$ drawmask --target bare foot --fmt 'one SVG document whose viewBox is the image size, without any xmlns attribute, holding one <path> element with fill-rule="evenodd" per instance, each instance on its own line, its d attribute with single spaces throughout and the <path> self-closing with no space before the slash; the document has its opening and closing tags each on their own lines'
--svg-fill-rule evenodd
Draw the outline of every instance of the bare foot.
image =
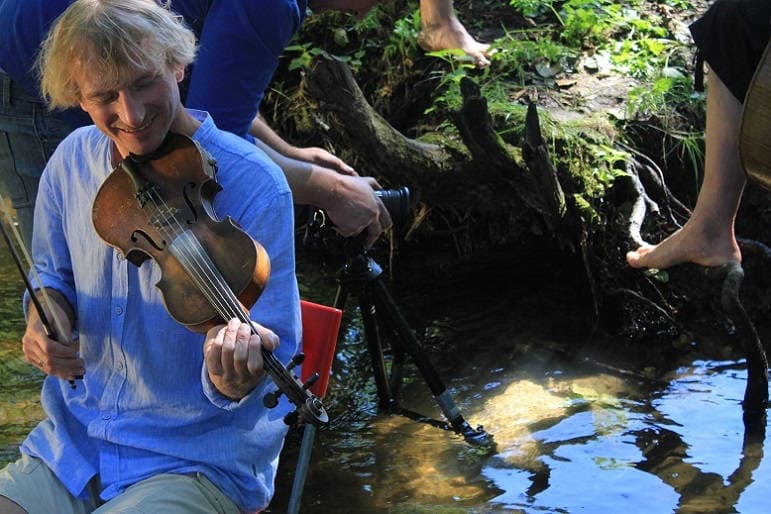
<svg viewBox="0 0 771 514">
<path fill-rule="evenodd" d="M 733 236 L 725 237 L 711 237 L 690 226 L 687 224 L 656 245 L 644 245 L 637 249 L 626 254 L 626 258 L 629 265 L 634 268 L 646 268 L 665 269 L 680 264 L 688 262 L 707 267 L 715 267 L 731 262 L 741 262 L 741 252 Z"/>
<path fill-rule="evenodd" d="M 483 67 L 489 65 L 489 45 L 478 42 L 470 35 L 462 24 L 456 17 L 453 16 L 438 23 L 424 26 L 417 40 L 421 48 L 426 51 L 435 51 L 459 48 L 471 57 L 477 67 Z"/>
</svg>

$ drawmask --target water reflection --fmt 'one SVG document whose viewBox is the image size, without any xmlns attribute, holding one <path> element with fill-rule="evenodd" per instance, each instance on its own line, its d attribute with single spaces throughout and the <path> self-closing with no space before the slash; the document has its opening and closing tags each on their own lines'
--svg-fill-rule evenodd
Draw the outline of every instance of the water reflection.
<svg viewBox="0 0 771 514">
<path fill-rule="evenodd" d="M 481 356 L 462 358 L 466 365 L 441 369 L 444 376 L 452 378 L 452 392 L 470 423 L 481 423 L 495 438 L 499 449 L 493 456 L 478 455 L 457 436 L 398 417 L 367 412 L 365 425 L 350 431 L 343 425 L 321 434 L 307 484 L 304 507 L 315 512 L 401 512 L 516 513 L 565 512 L 614 513 L 624 510 L 645 513 L 751 513 L 767 511 L 761 502 L 770 491 L 771 468 L 762 461 L 765 430 L 745 435 L 740 406 L 746 378 L 744 361 L 696 360 L 665 374 L 635 374 L 598 364 L 597 357 L 560 362 L 549 350 L 539 351 L 534 344 L 526 355 L 510 360 Z M 422 412 L 434 412 L 426 386 L 415 376 L 405 392 L 410 408 Z M 278 496 L 272 508 L 281 513 L 284 504 Z M 336 409 L 336 394 L 331 394 L 331 411 Z M 282 482 L 292 470 L 283 469 Z"/>
<path fill-rule="evenodd" d="M 752 502 L 758 487 L 752 488 L 750 494 L 744 494 L 753 483 L 763 479 L 755 473 L 762 462 L 765 427 L 744 427 L 737 419 L 719 415 L 721 405 L 738 405 L 744 395 L 744 368 L 732 362 L 723 363 L 696 361 L 691 368 L 679 370 L 680 377 L 674 381 L 663 398 L 654 402 L 655 409 L 664 417 L 653 426 L 636 432 L 637 444 L 644 452 L 644 460 L 638 463 L 638 468 L 656 475 L 679 495 L 676 512 L 687 513 L 760 512 L 760 503 Z"/>
<path fill-rule="evenodd" d="M 565 352 L 565 343 L 519 333 L 500 319 L 493 328 L 498 335 L 460 335 L 467 344 L 448 343 L 430 356 L 468 423 L 481 425 L 496 438 L 497 451 L 491 455 L 477 451 L 456 434 L 398 416 L 377 413 L 377 395 L 368 369 L 369 359 L 356 312 L 349 312 L 326 403 L 333 418 L 330 428 L 319 431 L 303 498 L 303 512 L 328 513 L 615 513 L 766 513 L 771 484 L 771 464 L 764 458 L 765 430 L 745 435 L 740 404 L 745 389 L 745 365 L 734 356 L 707 356 L 684 350 L 677 358 L 651 364 L 631 355 L 626 342 L 608 342 Z M 38 400 L 41 374 L 23 361 L 19 352 L 22 321 L 19 300 L 22 288 L 4 252 L 0 255 L 0 461 L 15 459 L 21 439 L 42 415 Z M 405 368 L 404 407 L 437 418 L 440 413 L 421 378 L 410 364 Z M 277 493 L 270 512 L 285 512 L 298 441 L 290 437 L 281 465 Z"/>
</svg>

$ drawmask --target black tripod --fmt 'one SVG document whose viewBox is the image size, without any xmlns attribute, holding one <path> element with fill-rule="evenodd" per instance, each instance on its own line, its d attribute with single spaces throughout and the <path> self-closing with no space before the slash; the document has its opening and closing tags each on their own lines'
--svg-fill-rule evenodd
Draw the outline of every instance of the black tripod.
<svg viewBox="0 0 771 514">
<path fill-rule="evenodd" d="M 362 315 L 367 346 L 370 354 L 379 400 L 379 407 L 459 434 L 470 444 L 488 446 L 493 444 L 493 438 L 479 426 L 475 429 L 466 422 L 437 373 L 382 280 L 382 270 L 356 237 L 346 241 L 346 263 L 338 273 L 338 287 L 334 303 L 335 307 L 343 310 L 349 294 L 357 295 Z M 435 400 L 448 422 L 438 421 L 400 407 L 396 399 L 402 382 L 402 368 L 406 354 L 411 357 L 427 384 Z M 387 370 L 382 341 L 381 328 L 390 329 L 395 336 L 390 338 L 392 354 L 390 376 Z"/>
</svg>

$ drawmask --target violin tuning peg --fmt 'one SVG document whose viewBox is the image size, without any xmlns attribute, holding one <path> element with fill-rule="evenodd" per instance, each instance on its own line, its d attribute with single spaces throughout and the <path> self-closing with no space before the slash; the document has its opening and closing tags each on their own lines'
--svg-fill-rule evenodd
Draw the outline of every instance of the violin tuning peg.
<svg viewBox="0 0 771 514">
<path fill-rule="evenodd" d="M 316 372 L 303 384 L 302 388 L 305 390 L 309 389 L 313 384 L 317 382 L 320 377 L 319 373 L 317 372 Z"/>
<path fill-rule="evenodd" d="M 279 398 L 282 394 L 280 390 L 277 390 L 272 392 L 268 393 L 264 396 L 263 401 L 264 406 L 270 409 L 276 407 L 278 403 Z"/>
<path fill-rule="evenodd" d="M 290 426 L 295 425 L 298 421 L 299 417 L 299 413 L 295 410 L 286 414 L 283 420 L 286 425 Z"/>
<path fill-rule="evenodd" d="M 306 356 L 302 353 L 298 353 L 293 356 L 286 366 L 287 371 L 291 371 L 295 366 L 302 364 Z"/>
</svg>

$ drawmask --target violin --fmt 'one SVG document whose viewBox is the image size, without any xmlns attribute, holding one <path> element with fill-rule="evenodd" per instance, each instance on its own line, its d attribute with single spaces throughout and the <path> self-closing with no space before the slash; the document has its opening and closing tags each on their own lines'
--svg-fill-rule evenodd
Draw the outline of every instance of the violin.
<svg viewBox="0 0 771 514">
<path fill-rule="evenodd" d="M 223 188 L 215 181 L 216 163 L 198 144 L 188 137 L 179 134 L 169 133 L 160 148 L 148 156 L 129 156 L 115 167 L 97 192 L 92 209 L 92 218 L 97 234 L 108 244 L 120 251 L 129 261 L 138 266 L 151 258 L 161 267 L 162 277 L 155 286 L 160 289 L 166 309 L 173 318 L 193 331 L 201 332 L 235 317 L 253 328 L 247 309 L 255 303 L 263 290 L 270 274 L 270 262 L 266 250 L 229 218 L 218 220 L 213 210 L 212 199 Z M 308 390 L 319 374 L 303 384 L 291 370 L 304 359 L 301 353 L 284 366 L 271 351 L 262 348 L 264 369 L 279 389 L 266 395 L 263 403 L 269 408 L 275 407 L 283 393 L 297 408 L 284 419 L 288 425 L 299 421 L 319 426 L 329 422 L 322 401 Z"/>
<path fill-rule="evenodd" d="M 755 71 L 743 103 L 739 139 L 739 146 L 741 162 L 748 179 L 752 181 L 766 190 L 771 192 L 771 42 L 769 42 Z"/>
</svg>

